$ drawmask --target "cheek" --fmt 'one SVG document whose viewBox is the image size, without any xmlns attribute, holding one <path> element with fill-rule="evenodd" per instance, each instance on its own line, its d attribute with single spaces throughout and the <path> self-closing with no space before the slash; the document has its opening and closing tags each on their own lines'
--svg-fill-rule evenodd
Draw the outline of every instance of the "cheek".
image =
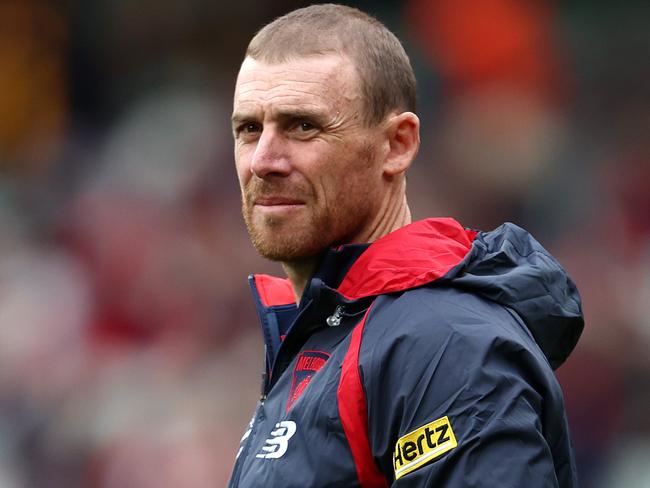
<svg viewBox="0 0 650 488">
<path fill-rule="evenodd" d="M 245 150 L 239 149 L 235 149 L 234 160 L 235 158 L 235 167 L 239 182 L 241 187 L 242 187 L 250 180 L 252 173 L 251 171 L 250 158 Z"/>
<path fill-rule="evenodd" d="M 377 200 L 381 199 L 382 185 L 382 177 L 381 170 L 377 167 L 375 156 L 370 150 L 364 149 L 357 149 L 355 160 L 350 162 L 349 169 L 343 173 L 340 179 L 340 188 L 339 195 L 349 206 L 359 211 L 365 209 L 370 210 L 376 207 Z"/>
<path fill-rule="evenodd" d="M 323 172 L 322 190 L 325 195 L 326 204 L 330 211 L 338 215 L 343 214 L 352 210 L 366 201 L 365 197 L 374 187 L 373 181 L 374 175 L 366 155 L 357 148 L 349 148 L 347 153 L 340 155 L 335 164 L 326 167 Z"/>
</svg>

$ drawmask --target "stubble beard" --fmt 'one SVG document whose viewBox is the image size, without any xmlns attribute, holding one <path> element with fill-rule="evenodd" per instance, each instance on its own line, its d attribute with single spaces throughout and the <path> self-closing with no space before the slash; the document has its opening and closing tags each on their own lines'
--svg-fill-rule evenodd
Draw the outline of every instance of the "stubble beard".
<svg viewBox="0 0 650 488">
<path fill-rule="evenodd" d="M 270 260 L 280 262 L 292 262 L 307 259 L 320 253 L 320 248 L 314 237 L 315 232 L 322 235 L 322 230 L 309 231 L 318 226 L 312 209 L 307 207 L 298 210 L 299 214 L 295 216 L 287 216 L 267 215 L 256 213 L 254 202 L 257 196 L 274 194 L 289 195 L 288 191 L 283 191 L 279 185 L 261 180 L 251 182 L 242 194 L 242 213 L 252 244 L 261 256 Z M 296 194 L 295 189 L 291 194 Z M 304 196 L 305 192 L 300 193 Z M 309 205 L 309 201 L 305 205 Z"/>
<path fill-rule="evenodd" d="M 273 216 L 253 217 L 251 208 L 244 204 L 243 212 L 246 225 L 252 244 L 263 257 L 276 262 L 291 263 L 307 261 L 318 256 L 329 247 L 349 243 L 358 223 L 366 220 L 360 216 L 364 213 L 364 208 L 347 209 L 347 212 L 338 212 L 334 214 L 320 214 L 314 215 L 313 209 L 304 209 L 306 214 L 295 220 L 288 218 L 277 218 Z"/>
<path fill-rule="evenodd" d="M 258 252 L 267 259 L 278 262 L 289 263 L 305 261 L 318 256 L 329 247 L 350 243 L 364 225 L 368 223 L 373 210 L 366 205 L 366 200 L 359 195 L 365 190 L 358 187 L 358 182 L 349 183 L 348 178 L 343 178 L 335 202 L 317 202 L 313 189 L 283 181 L 253 179 L 242 191 L 242 213 L 252 243 Z M 282 216 L 270 215 L 255 215 L 254 201 L 257 197 L 274 194 L 297 198 L 305 201 L 305 207 L 299 210 L 297 215 Z M 356 164 L 363 168 L 370 164 L 374 157 L 373 147 L 365 144 L 356 155 Z"/>
</svg>

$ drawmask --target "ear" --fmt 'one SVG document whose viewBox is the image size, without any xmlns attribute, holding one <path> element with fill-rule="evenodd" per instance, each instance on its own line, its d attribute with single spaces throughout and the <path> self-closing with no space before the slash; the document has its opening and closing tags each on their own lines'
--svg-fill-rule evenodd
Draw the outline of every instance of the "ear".
<svg viewBox="0 0 650 488">
<path fill-rule="evenodd" d="M 386 123 L 386 136 L 388 144 L 388 152 L 384 160 L 383 169 L 385 175 L 394 176 L 403 173 L 408 169 L 418 153 L 420 142 L 419 132 L 420 124 L 419 118 L 413 112 L 404 112 L 394 115 L 390 115 Z"/>
</svg>

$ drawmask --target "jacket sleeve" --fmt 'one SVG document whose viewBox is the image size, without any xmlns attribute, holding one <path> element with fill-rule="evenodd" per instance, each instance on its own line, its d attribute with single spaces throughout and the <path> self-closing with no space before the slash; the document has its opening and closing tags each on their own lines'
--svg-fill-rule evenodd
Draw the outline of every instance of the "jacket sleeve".
<svg viewBox="0 0 650 488">
<path fill-rule="evenodd" d="M 423 290 L 378 303 L 368 321 L 361 348 L 360 367 L 368 402 L 369 440 L 378 465 L 393 487 L 517 487 L 538 488 L 559 486 L 552 451 L 553 436 L 562 436 L 562 422 L 556 422 L 548 409 L 559 408 L 555 415 L 564 418 L 561 393 L 549 365 L 522 325 L 509 311 L 498 305 L 467 295 Z"/>
</svg>

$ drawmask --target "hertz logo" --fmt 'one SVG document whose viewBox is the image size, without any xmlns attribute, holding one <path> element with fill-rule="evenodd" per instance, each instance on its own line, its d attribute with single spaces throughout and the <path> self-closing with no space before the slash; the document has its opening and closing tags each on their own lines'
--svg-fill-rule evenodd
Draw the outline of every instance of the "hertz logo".
<svg viewBox="0 0 650 488">
<path fill-rule="evenodd" d="M 405 475 L 417 469 L 432 460 L 449 451 L 457 446 L 457 442 L 450 423 L 448 417 L 445 416 L 421 427 L 397 440 L 393 458 L 393 462 L 396 480 Z"/>
</svg>

